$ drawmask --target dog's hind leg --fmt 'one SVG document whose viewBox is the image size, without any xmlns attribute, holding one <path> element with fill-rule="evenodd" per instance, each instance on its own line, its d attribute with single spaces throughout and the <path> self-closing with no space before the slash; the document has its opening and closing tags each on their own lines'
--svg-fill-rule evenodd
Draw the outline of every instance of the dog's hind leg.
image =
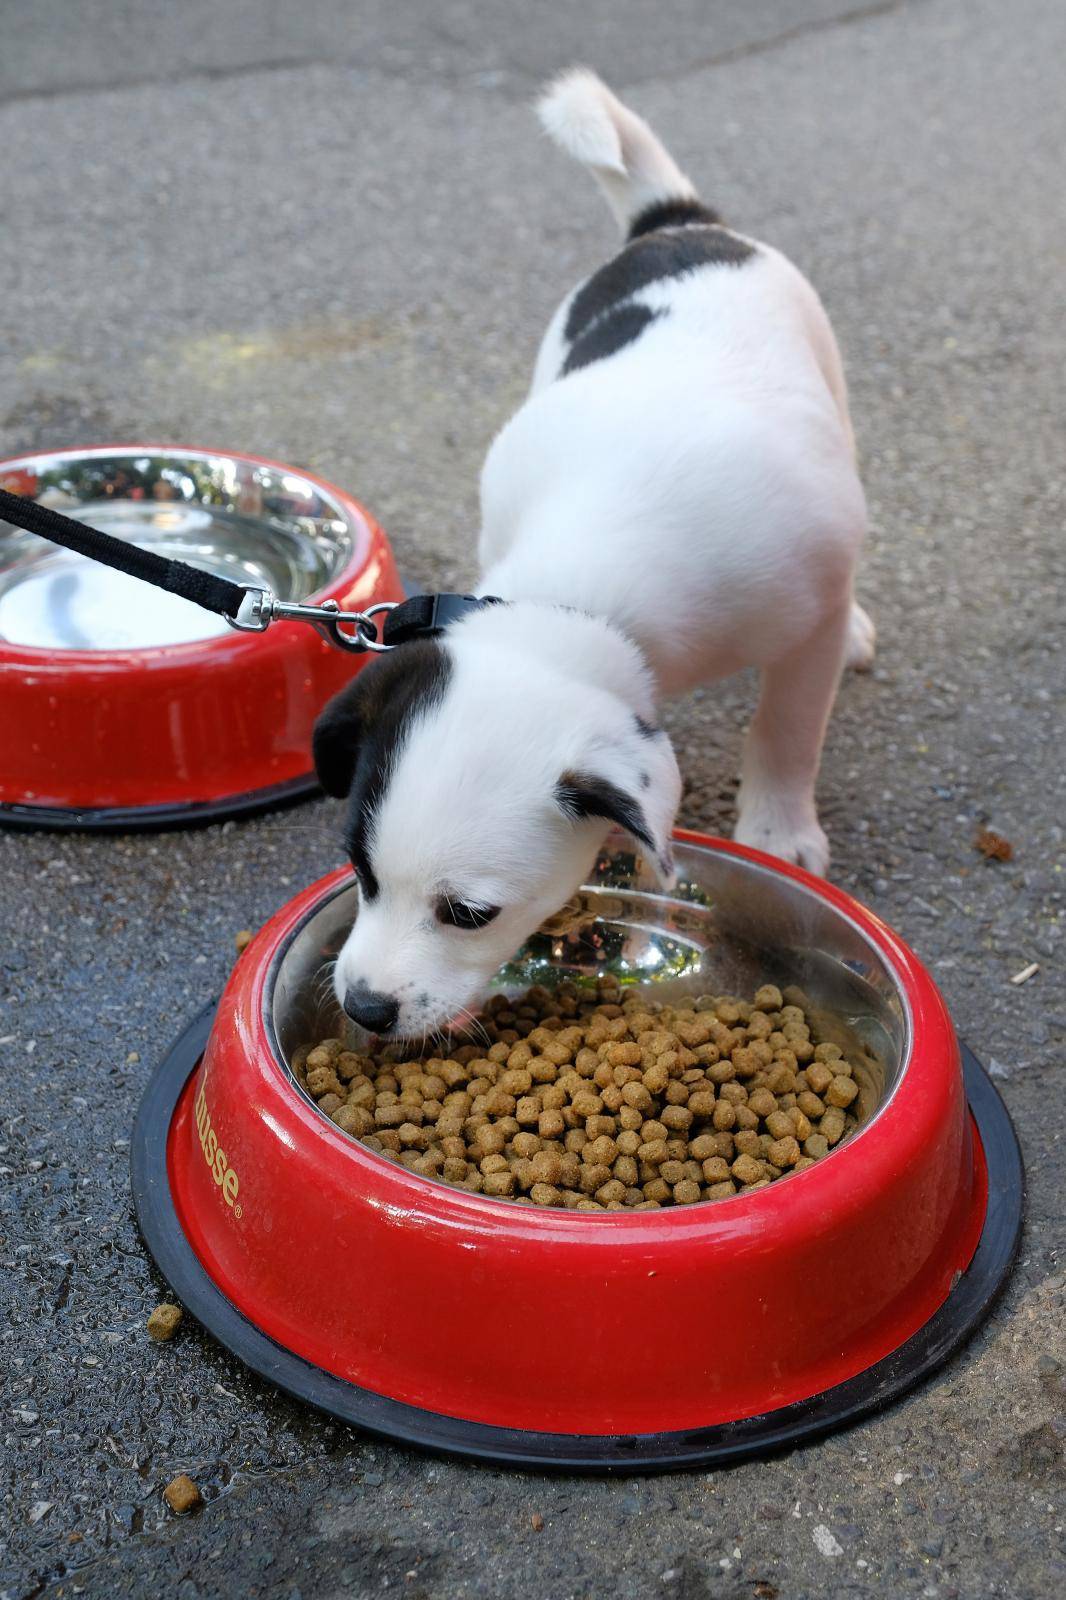
<svg viewBox="0 0 1066 1600">
<path fill-rule="evenodd" d="M 849 617 L 845 663 L 847 668 L 857 671 L 868 671 L 873 664 L 876 644 L 876 628 L 869 614 L 854 600 L 851 605 Z"/>
<path fill-rule="evenodd" d="M 735 839 L 823 875 L 828 867 L 829 845 L 818 821 L 814 792 L 824 735 L 848 645 L 851 601 L 826 618 L 811 638 L 764 671 L 759 704 L 745 742 Z"/>
</svg>

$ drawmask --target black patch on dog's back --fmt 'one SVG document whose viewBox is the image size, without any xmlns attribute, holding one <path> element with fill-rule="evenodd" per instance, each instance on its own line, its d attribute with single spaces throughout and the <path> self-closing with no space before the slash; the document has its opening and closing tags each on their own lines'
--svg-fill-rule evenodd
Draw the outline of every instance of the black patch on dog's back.
<svg viewBox="0 0 1066 1600">
<path fill-rule="evenodd" d="M 684 276 L 708 265 L 741 266 L 755 255 L 754 247 L 719 226 L 699 226 L 646 235 L 635 240 L 604 265 L 579 289 L 570 306 L 564 335 L 571 343 L 581 336 L 595 319 L 605 314 L 653 283 Z"/>
<path fill-rule="evenodd" d="M 639 213 L 631 223 L 628 236 L 630 241 L 662 228 L 690 225 L 720 225 L 722 220 L 719 214 L 712 208 L 695 199 L 670 199 L 653 203 Z"/>
<path fill-rule="evenodd" d="M 649 211 L 647 229 L 637 220 L 638 235 L 585 282 L 574 295 L 567 314 L 564 336 L 571 347 L 560 372 L 560 377 L 613 354 L 638 338 L 651 323 L 667 313 L 631 303 L 639 292 L 653 284 L 679 278 L 709 266 L 740 267 L 756 255 L 756 248 L 716 223 L 692 213 L 705 210 L 696 202 L 672 202 L 670 207 L 653 208 L 671 219 L 656 222 Z"/>
<path fill-rule="evenodd" d="M 591 326 L 573 343 L 561 370 L 561 375 L 565 375 L 613 354 L 638 338 L 648 324 L 662 314 L 642 304 L 630 303 L 617 306 L 594 320 Z"/>
<path fill-rule="evenodd" d="M 379 887 L 369 854 L 368 840 L 398 752 L 411 722 L 441 702 L 451 676 L 451 657 L 437 640 L 420 640 L 406 643 L 365 666 L 352 683 L 329 703 L 315 727 L 314 754 L 319 780 L 329 794 L 350 796 L 345 841 L 367 900 L 375 899 Z"/>
</svg>

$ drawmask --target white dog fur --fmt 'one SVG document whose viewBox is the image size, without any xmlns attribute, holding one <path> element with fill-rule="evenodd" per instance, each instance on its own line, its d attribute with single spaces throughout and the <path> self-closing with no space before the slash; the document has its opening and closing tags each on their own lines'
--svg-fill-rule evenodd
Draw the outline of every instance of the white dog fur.
<svg viewBox="0 0 1066 1600">
<path fill-rule="evenodd" d="M 374 1031 L 411 1037 L 459 1016 L 480 998 L 492 973 L 581 883 L 613 822 L 630 828 L 666 879 L 681 781 L 668 738 L 655 727 L 655 702 L 755 664 L 762 671 L 760 702 L 744 748 L 736 838 L 821 874 L 829 859 L 813 796 L 822 743 L 842 664 L 869 665 L 874 627 L 853 599 L 853 575 L 867 525 L 839 353 L 822 304 L 802 275 L 779 252 L 720 226 L 646 124 L 589 72 L 574 70 L 549 86 L 538 111 L 553 140 L 593 172 L 631 243 L 561 304 L 543 339 L 528 400 L 494 440 L 482 473 L 481 593 L 510 602 L 471 613 L 437 640 L 404 645 L 363 671 L 324 713 L 316 733 L 316 761 L 326 789 L 349 796 L 349 844 L 362 883 L 359 916 L 336 964 L 336 993 L 349 1012 Z"/>
</svg>

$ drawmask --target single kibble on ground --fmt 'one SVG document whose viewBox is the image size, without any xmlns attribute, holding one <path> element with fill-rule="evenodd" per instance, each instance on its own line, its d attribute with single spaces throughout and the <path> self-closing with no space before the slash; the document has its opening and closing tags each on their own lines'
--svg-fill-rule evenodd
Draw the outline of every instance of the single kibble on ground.
<svg viewBox="0 0 1066 1600">
<path fill-rule="evenodd" d="M 338 1037 L 303 1044 L 293 1054 L 291 1068 L 302 1088 L 344 1132 L 421 1177 L 514 1203 L 587 1212 L 684 1206 L 756 1190 L 825 1158 L 858 1124 L 855 1070 L 836 1043 L 820 1042 L 797 993 L 764 984 L 749 1002 L 728 995 L 704 996 L 692 1003 L 665 1004 L 608 976 L 585 988 L 567 980 L 551 990 L 537 985 L 519 997 L 496 995 L 487 1004 L 470 1032 L 416 1056 L 399 1043 L 363 1055 Z"/>
<path fill-rule="evenodd" d="M 180 1474 L 168 1483 L 163 1492 L 163 1496 L 172 1511 L 179 1514 L 189 1511 L 201 1503 L 202 1497 L 196 1484 L 187 1474 Z"/>
<path fill-rule="evenodd" d="M 252 930 L 242 929 L 235 934 L 235 946 L 238 955 L 242 954 L 252 941 L 254 935 Z"/>
<path fill-rule="evenodd" d="M 183 1314 L 182 1310 L 178 1305 L 171 1303 L 160 1303 L 151 1313 L 147 1321 L 147 1330 L 151 1338 L 160 1342 L 166 1341 L 172 1338 L 182 1320 Z"/>
</svg>

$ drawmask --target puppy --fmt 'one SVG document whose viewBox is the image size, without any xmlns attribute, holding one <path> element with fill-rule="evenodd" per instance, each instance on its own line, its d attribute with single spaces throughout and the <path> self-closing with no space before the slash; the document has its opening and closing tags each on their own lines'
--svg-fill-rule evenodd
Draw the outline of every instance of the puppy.
<svg viewBox="0 0 1066 1600">
<path fill-rule="evenodd" d="M 774 249 L 722 226 L 648 127 L 588 71 L 570 71 L 548 88 L 538 110 L 550 137 L 592 171 L 628 239 L 622 250 L 565 298 L 544 335 L 528 400 L 494 440 L 483 470 L 479 593 L 507 601 L 470 613 L 437 639 L 406 643 L 368 667 L 325 709 L 315 732 L 315 763 L 324 789 L 349 799 L 347 845 L 359 879 L 360 914 L 336 964 L 336 995 L 353 1019 L 380 1035 L 416 1036 L 467 1013 L 496 969 L 583 882 L 610 827 L 627 830 L 667 882 L 672 875 L 671 832 L 682 786 L 673 750 L 656 722 L 656 701 L 755 664 L 761 671 L 761 697 L 744 749 L 736 838 L 821 874 L 829 854 L 813 798 L 823 736 L 843 663 L 869 664 L 874 628 L 853 599 L 853 575 L 866 524 L 840 357 L 822 303 L 798 270 Z"/>
</svg>

